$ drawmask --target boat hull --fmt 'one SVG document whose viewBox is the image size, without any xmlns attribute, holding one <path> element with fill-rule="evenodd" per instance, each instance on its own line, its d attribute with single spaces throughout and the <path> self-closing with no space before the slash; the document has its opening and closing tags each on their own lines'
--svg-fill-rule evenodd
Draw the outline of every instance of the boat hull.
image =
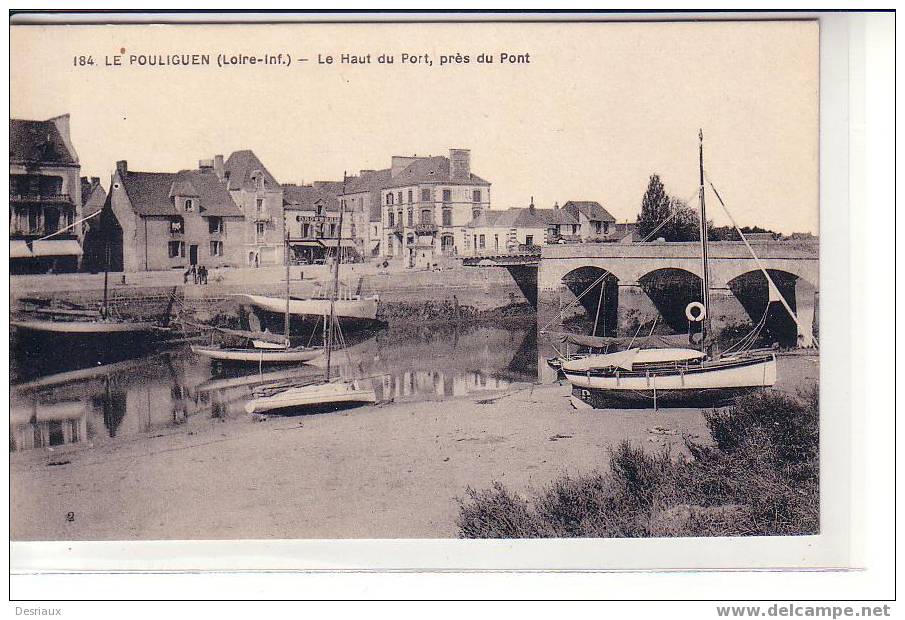
<svg viewBox="0 0 905 620">
<path fill-rule="evenodd" d="M 260 348 L 256 349 L 226 348 L 199 346 L 191 346 L 193 353 L 219 361 L 261 363 L 294 363 L 310 361 L 322 355 L 322 350 L 318 348 L 292 349 L 280 349 Z"/>
<path fill-rule="evenodd" d="M 724 360 L 714 363 L 667 369 L 620 371 L 588 370 L 583 372 L 562 369 L 566 379 L 579 391 L 579 395 L 589 397 L 596 403 L 603 403 L 628 400 L 648 403 L 652 407 L 655 395 L 658 406 L 671 402 L 717 401 L 731 398 L 742 392 L 775 385 L 777 375 L 775 355 L 771 355 L 749 359 Z M 589 394 L 581 394 L 582 389 Z"/>
<path fill-rule="evenodd" d="M 131 322 L 77 321 L 22 320 L 14 320 L 9 323 L 18 329 L 38 333 L 70 334 L 77 335 L 95 335 L 134 333 L 143 333 L 152 331 L 156 328 L 153 323 Z"/>
<path fill-rule="evenodd" d="M 374 390 L 369 388 L 362 388 L 344 383 L 328 383 L 289 388 L 273 395 L 254 398 L 245 405 L 246 412 L 250 414 L 272 411 L 298 410 L 302 411 L 314 409 L 330 410 L 350 406 L 376 403 L 377 399 Z"/>
<path fill-rule="evenodd" d="M 339 318 L 367 320 L 371 321 L 376 320 L 378 302 L 378 298 L 376 296 L 355 300 L 335 300 L 334 305 L 334 313 Z M 330 314 L 330 299 L 290 299 L 288 306 L 290 315 L 305 317 L 322 317 Z M 253 306 L 269 312 L 282 314 L 286 312 L 287 305 L 285 298 L 280 298 L 242 294 L 240 297 Z"/>
</svg>

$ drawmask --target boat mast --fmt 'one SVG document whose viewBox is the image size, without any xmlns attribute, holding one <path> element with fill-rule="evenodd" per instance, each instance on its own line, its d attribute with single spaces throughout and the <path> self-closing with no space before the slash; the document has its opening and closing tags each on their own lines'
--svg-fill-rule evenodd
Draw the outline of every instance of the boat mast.
<svg viewBox="0 0 905 620">
<path fill-rule="evenodd" d="M 709 341 L 712 335 L 711 320 L 710 281 L 708 249 L 708 227 L 706 214 L 704 180 L 703 155 L 703 132 L 699 129 L 699 174 L 700 232 L 702 267 L 702 292 L 704 308 L 704 318 L 702 324 L 702 337 L 701 342 L 702 352 L 706 354 L 711 343 Z"/>
<path fill-rule="evenodd" d="M 330 308 L 329 325 L 326 342 L 326 380 L 330 381 L 331 363 L 331 358 L 334 335 L 335 311 L 335 301 L 337 296 L 339 285 L 339 276 L 341 253 L 342 230 L 344 214 L 343 202 L 341 198 L 340 203 L 340 215 L 337 232 L 336 261 L 334 271 L 334 280 L 330 298 Z M 343 195 L 345 194 L 346 186 L 346 171 L 344 171 L 343 182 Z"/>
<path fill-rule="evenodd" d="M 285 232 L 285 249 L 284 249 L 286 268 L 286 307 L 284 323 L 284 333 L 287 346 L 288 347 L 290 339 L 290 256 L 289 233 L 289 229 L 287 224 Z"/>
</svg>

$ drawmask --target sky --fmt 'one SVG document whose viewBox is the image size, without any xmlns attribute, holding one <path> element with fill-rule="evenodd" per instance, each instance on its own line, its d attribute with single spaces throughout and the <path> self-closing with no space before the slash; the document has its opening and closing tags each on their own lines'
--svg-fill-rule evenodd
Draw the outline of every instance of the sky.
<svg viewBox="0 0 905 620">
<path fill-rule="evenodd" d="M 491 182 L 492 208 L 525 207 L 533 197 L 538 208 L 573 200 L 597 200 L 620 221 L 635 220 L 650 174 L 658 173 L 671 196 L 695 199 L 698 181 L 698 130 L 704 130 L 705 169 L 740 225 L 758 225 L 785 233 L 818 231 L 818 27 L 816 22 L 458 24 L 368 24 L 17 26 L 11 28 L 11 117 L 40 119 L 70 113 L 72 136 L 85 176 L 100 176 L 106 187 L 117 160 L 126 159 L 133 170 L 172 171 L 197 166 L 198 160 L 250 147 L 281 183 L 341 179 L 344 171 L 389 168 L 391 155 L 447 155 L 450 148 L 470 148 L 473 172 Z M 130 55 L 210 54 L 212 65 L 152 67 L 130 64 Z M 292 57 L 292 65 L 215 65 L 220 54 Z M 719 226 L 729 221 L 709 197 L 708 216 Z M 342 54 L 371 55 L 371 64 L 342 64 Z M 401 55 L 430 55 L 434 65 L 402 63 Z M 528 63 L 499 63 L 501 53 L 528 55 Z M 470 63 L 440 65 L 440 56 L 469 55 Z M 395 64 L 378 64 L 379 54 L 394 55 Z M 77 57 L 90 55 L 96 64 L 79 66 Z M 482 53 L 494 56 L 493 64 L 475 62 Z M 106 66 L 118 53 L 124 65 Z"/>
</svg>

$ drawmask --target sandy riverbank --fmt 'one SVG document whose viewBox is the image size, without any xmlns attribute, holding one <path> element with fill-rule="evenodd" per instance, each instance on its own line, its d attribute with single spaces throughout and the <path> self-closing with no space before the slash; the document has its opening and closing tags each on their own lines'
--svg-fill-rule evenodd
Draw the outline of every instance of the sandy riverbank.
<svg viewBox="0 0 905 620">
<path fill-rule="evenodd" d="M 102 448 L 11 455 L 12 539 L 125 539 L 413 537 L 455 537 L 456 499 L 468 486 L 483 487 L 498 479 L 517 489 L 543 485 L 562 473 L 587 471 L 605 463 L 609 445 L 624 438 L 652 445 L 680 442 L 681 432 L 707 435 L 699 411 L 687 409 L 659 413 L 579 411 L 570 406 L 567 387 L 521 385 L 506 392 L 474 399 L 384 405 L 306 417 L 271 417 L 265 421 L 216 424 L 190 435 L 183 432 Z M 677 436 L 648 433 L 655 425 L 677 430 Z"/>
</svg>

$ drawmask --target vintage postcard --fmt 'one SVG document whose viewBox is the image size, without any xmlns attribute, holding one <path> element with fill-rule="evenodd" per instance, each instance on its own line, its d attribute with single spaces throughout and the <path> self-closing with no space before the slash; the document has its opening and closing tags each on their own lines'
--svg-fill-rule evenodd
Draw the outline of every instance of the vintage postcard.
<svg viewBox="0 0 905 620">
<path fill-rule="evenodd" d="M 595 555 L 601 566 L 809 566 L 842 562 L 819 551 L 831 517 L 821 510 L 821 343 L 819 182 L 820 30 L 817 20 L 632 22 L 592 21 L 423 23 L 412 21 L 354 23 L 11 25 L 10 142 L 10 531 L 13 542 L 320 540 L 584 539 L 586 550 L 646 538 L 643 555 Z M 703 553 L 702 536 L 749 551 Z M 795 548 L 780 561 L 757 554 Z"/>
</svg>

